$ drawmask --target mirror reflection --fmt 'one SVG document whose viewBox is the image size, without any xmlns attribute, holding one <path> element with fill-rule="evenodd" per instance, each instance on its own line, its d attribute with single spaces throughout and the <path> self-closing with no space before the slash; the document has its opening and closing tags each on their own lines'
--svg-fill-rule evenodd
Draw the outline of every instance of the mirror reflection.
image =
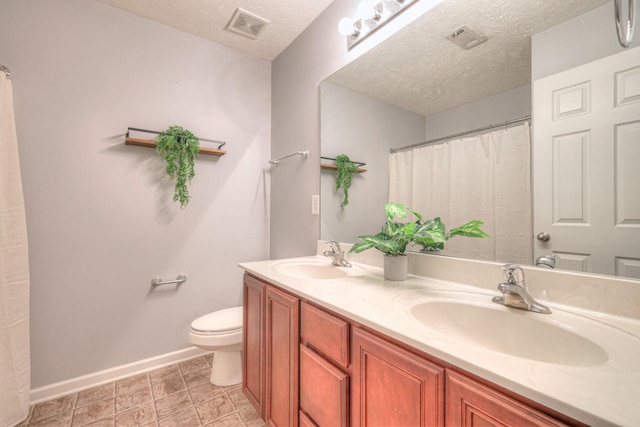
<svg viewBox="0 0 640 427">
<path fill-rule="evenodd" d="M 585 21 L 613 16 L 606 0 L 586 1 L 493 2 L 486 0 L 447 0 L 373 49 L 341 69 L 320 85 L 322 156 L 331 157 L 346 153 L 353 161 L 364 162 L 366 171 L 355 176 L 349 192 L 349 204 L 341 210 L 342 192 L 335 189 L 335 171 L 321 168 L 321 239 L 355 243 L 358 235 L 377 233 L 385 219 L 383 206 L 388 200 L 405 203 L 428 217 L 440 216 L 450 229 L 472 219 L 483 220 L 492 239 L 453 239 L 441 254 L 535 265 L 536 258 L 544 268 L 555 262 L 557 268 L 617 275 L 640 279 L 640 255 L 631 247 L 624 255 L 608 253 L 613 262 L 596 262 L 591 248 L 571 247 L 554 248 L 557 224 L 584 231 L 588 222 L 575 213 L 575 205 L 593 197 L 587 193 L 570 205 L 571 193 L 585 181 L 558 187 L 567 194 L 549 210 L 566 210 L 542 227 L 534 210 L 536 184 L 552 178 L 539 178 L 540 172 L 553 170 L 553 160 L 545 158 L 545 167 L 532 167 L 531 157 L 538 156 L 528 125 L 536 132 L 536 111 L 532 111 L 532 75 L 534 81 L 554 75 L 559 61 L 544 50 L 553 40 L 545 36 L 535 45 L 532 59 L 532 37 L 578 16 Z M 627 216 L 622 228 L 628 240 L 640 241 L 636 225 L 640 224 L 639 196 L 627 194 Z M 462 49 L 445 37 L 463 27 L 488 37 L 487 41 L 471 49 Z M 581 153 L 566 151 L 585 142 L 575 139 L 559 145 L 569 160 L 561 169 L 569 180 L 581 166 L 572 161 Z M 436 142 L 413 149 L 405 147 L 432 140 Z M 552 235 L 549 241 L 534 238 L 539 234 Z M 639 151 L 628 149 L 627 155 L 640 157 Z M 551 94 L 533 95 L 546 99 L 551 104 Z M 628 179 L 635 182 L 639 175 L 627 174 Z M 426 163 L 417 163 L 416 157 L 426 157 Z M 523 132 L 529 136 L 529 141 L 521 141 Z M 550 182 L 549 193 L 558 192 Z M 572 92 L 565 99 L 577 99 Z M 632 126 L 626 133 L 636 135 Z M 533 115 L 533 120 L 518 120 Z M 544 255 L 555 254 L 551 261 Z M 617 171 L 611 171 L 612 182 Z"/>
</svg>

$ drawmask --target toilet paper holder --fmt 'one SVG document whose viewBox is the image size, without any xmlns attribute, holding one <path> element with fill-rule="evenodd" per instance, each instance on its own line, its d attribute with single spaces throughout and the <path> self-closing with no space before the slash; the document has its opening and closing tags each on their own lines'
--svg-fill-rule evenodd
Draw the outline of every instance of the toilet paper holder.
<svg viewBox="0 0 640 427">
<path fill-rule="evenodd" d="M 177 276 L 176 280 L 166 281 L 162 281 L 161 277 L 156 277 L 151 280 L 151 284 L 154 288 L 155 287 L 162 285 L 171 284 L 177 283 L 175 284 L 181 284 L 186 281 L 187 277 L 183 274 L 181 274 Z"/>
</svg>

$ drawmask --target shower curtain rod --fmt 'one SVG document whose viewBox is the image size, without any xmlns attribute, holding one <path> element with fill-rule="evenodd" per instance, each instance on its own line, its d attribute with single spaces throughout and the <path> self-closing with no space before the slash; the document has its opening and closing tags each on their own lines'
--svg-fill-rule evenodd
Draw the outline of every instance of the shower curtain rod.
<svg viewBox="0 0 640 427">
<path fill-rule="evenodd" d="M 11 72 L 9 68 L 5 66 L 0 64 L 0 71 L 5 73 L 5 75 L 7 79 L 10 78 Z"/>
<path fill-rule="evenodd" d="M 391 148 L 389 153 L 395 153 L 436 143 L 441 142 L 462 136 L 504 126 L 524 121 L 531 120 L 531 115 L 527 115 L 517 119 L 508 120 L 504 122 L 493 124 L 459 133 L 446 136 L 402 147 L 398 148 Z"/>
</svg>

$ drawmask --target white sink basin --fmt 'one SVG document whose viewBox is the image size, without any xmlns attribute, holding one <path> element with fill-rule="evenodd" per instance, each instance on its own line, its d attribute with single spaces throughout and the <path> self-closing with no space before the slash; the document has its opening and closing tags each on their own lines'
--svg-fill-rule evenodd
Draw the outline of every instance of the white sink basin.
<svg viewBox="0 0 640 427">
<path fill-rule="evenodd" d="M 590 318 L 558 309 L 553 309 L 553 314 L 540 314 L 512 308 L 491 302 L 491 294 L 449 291 L 412 291 L 398 297 L 394 303 L 407 312 L 409 316 L 430 330 L 455 341 L 506 355 L 552 364 L 580 367 L 598 366 L 620 357 L 616 343 L 624 342 L 638 349 L 638 338 Z"/>
<path fill-rule="evenodd" d="M 450 301 L 430 301 L 415 305 L 411 310 L 412 315 L 426 326 L 459 340 L 494 351 L 524 358 L 550 363 L 575 366 L 591 366 L 605 363 L 608 359 L 607 352 L 595 343 L 565 327 L 537 319 L 532 316 L 546 316 L 542 314 L 530 314 L 523 311 L 514 312 L 510 309 Z"/>
<path fill-rule="evenodd" d="M 273 263 L 270 267 L 274 272 L 294 278 L 302 279 L 315 280 L 343 279 L 352 276 L 362 275 L 364 272 L 361 267 L 356 266 L 348 267 L 340 267 L 332 265 L 329 259 L 325 261 L 312 261 L 308 260 L 302 261 L 286 261 Z"/>
</svg>

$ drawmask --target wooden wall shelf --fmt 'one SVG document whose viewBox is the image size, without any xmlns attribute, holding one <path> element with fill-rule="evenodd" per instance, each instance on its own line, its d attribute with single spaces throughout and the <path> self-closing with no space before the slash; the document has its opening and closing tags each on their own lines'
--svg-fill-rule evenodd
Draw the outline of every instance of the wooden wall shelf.
<svg viewBox="0 0 640 427">
<path fill-rule="evenodd" d="M 337 170 L 337 166 L 335 165 L 321 163 L 321 168 L 324 169 Z M 358 173 L 362 173 L 367 171 L 368 170 L 363 168 L 359 168 L 357 169 Z"/>
<path fill-rule="evenodd" d="M 133 138 L 125 138 L 125 145 L 133 145 L 152 148 L 156 148 L 156 144 L 154 141 L 142 139 Z M 199 147 L 199 153 L 202 154 L 221 156 L 227 153 L 227 151 L 223 150 L 207 148 Z"/>
<path fill-rule="evenodd" d="M 358 167 L 357 171 L 358 173 L 362 173 L 367 171 L 368 170 L 361 167 L 366 165 L 366 163 L 352 161 L 352 163 L 356 164 Z M 337 170 L 337 166 L 335 164 L 321 163 L 321 169 L 324 169 Z M 327 160 L 335 162 L 336 159 L 334 158 L 329 157 L 321 156 L 321 160 Z"/>
</svg>

